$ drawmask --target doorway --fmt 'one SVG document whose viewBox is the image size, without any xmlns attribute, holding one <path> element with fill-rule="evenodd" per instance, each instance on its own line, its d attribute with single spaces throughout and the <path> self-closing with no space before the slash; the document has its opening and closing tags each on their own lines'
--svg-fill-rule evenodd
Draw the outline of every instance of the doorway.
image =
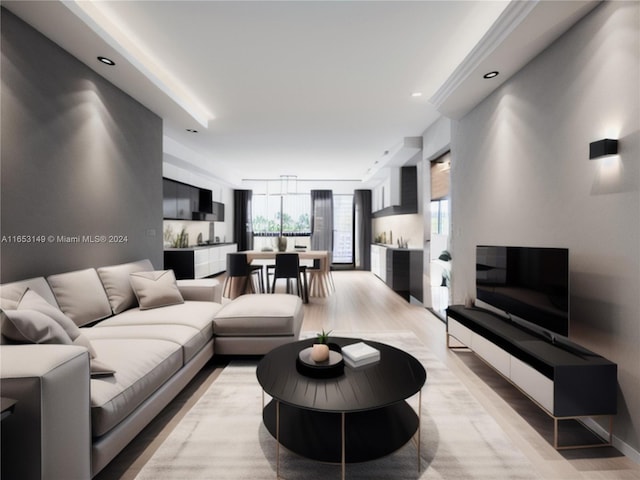
<svg viewBox="0 0 640 480">
<path fill-rule="evenodd" d="M 446 310 L 449 304 L 449 294 L 451 275 L 451 265 L 452 259 L 450 251 L 450 176 L 451 154 L 447 152 L 430 163 L 431 192 L 430 213 L 430 241 L 429 258 L 431 302 L 432 311 L 442 319 L 446 319 Z"/>
<path fill-rule="evenodd" d="M 332 262 L 333 266 L 337 268 L 348 269 L 353 268 L 354 260 L 353 247 L 354 243 L 353 232 L 353 194 L 335 194 L 333 197 L 333 214 L 334 236 Z"/>
</svg>

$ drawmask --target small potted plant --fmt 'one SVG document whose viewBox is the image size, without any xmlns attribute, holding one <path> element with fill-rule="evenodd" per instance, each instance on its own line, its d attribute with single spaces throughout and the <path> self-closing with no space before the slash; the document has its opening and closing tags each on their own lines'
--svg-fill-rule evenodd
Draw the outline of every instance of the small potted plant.
<svg viewBox="0 0 640 480">
<path fill-rule="evenodd" d="M 311 355 L 311 359 L 316 362 L 323 362 L 328 360 L 330 355 L 328 341 L 329 335 L 331 331 L 327 332 L 326 333 L 323 328 L 322 332 L 317 334 L 317 341 L 312 347 Z"/>
</svg>

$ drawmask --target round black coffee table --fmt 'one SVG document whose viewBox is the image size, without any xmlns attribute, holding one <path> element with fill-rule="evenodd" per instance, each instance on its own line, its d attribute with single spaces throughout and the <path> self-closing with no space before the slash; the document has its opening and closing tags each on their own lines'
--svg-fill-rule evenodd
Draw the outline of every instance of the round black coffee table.
<svg viewBox="0 0 640 480">
<path fill-rule="evenodd" d="M 277 347 L 262 358 L 257 367 L 257 378 L 262 388 L 272 399 L 263 409 L 263 420 L 267 429 L 277 441 L 277 475 L 279 475 L 279 444 L 300 455 L 320 461 L 342 464 L 342 479 L 345 475 L 345 464 L 370 460 L 390 454 L 404 445 L 415 436 L 418 448 L 418 469 L 420 454 L 420 400 L 417 413 L 405 400 L 420 392 L 426 380 L 426 371 L 420 362 L 408 353 L 388 345 L 367 340 L 331 337 L 330 341 L 341 347 L 362 341 L 380 351 L 380 361 L 356 369 L 345 365 L 343 374 L 333 378 L 314 378 L 300 374 L 296 367 L 296 359 L 300 351 L 312 345 L 316 339 L 303 340 Z"/>
</svg>

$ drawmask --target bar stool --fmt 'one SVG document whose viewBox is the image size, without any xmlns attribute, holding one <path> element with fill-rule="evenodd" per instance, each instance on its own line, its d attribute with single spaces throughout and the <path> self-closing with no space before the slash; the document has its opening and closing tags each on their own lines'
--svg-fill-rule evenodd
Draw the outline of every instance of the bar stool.
<svg viewBox="0 0 640 480">
<path fill-rule="evenodd" d="M 227 253 L 227 267 L 225 283 L 223 289 L 223 297 L 230 298 L 234 298 L 247 292 L 248 289 L 250 293 L 255 293 L 255 289 L 250 276 L 257 275 L 260 293 L 264 293 L 264 284 L 263 280 L 262 267 L 258 265 L 254 266 L 249 264 L 246 253 Z M 234 288 L 234 280 L 240 281 L 240 288 Z"/>
<path fill-rule="evenodd" d="M 278 253 L 275 258 L 275 265 L 273 273 L 273 282 L 271 288 L 271 293 L 275 293 L 275 287 L 278 279 L 286 279 L 286 292 L 290 294 L 291 288 L 291 280 L 296 279 L 297 295 L 303 299 L 304 303 L 308 303 L 308 288 L 306 274 L 306 266 L 301 266 L 299 262 L 299 255 L 296 253 Z"/>
</svg>

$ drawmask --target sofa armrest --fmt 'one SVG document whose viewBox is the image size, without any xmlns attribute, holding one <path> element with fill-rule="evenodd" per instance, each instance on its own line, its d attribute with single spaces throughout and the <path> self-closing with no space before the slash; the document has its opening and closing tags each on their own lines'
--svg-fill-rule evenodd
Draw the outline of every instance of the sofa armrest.
<svg viewBox="0 0 640 480">
<path fill-rule="evenodd" d="M 90 368 L 88 351 L 83 347 L 64 345 L 31 345 L 0 345 L 0 388 L 2 396 L 17 400 L 13 413 L 2 421 L 1 436 L 1 474 L 2 478 L 39 479 L 59 479 L 91 478 Z"/>
<path fill-rule="evenodd" d="M 177 280 L 177 285 L 184 299 L 184 300 L 203 301 L 212 301 L 217 303 L 221 303 L 222 293 L 222 288 L 219 281 L 216 279 L 211 278 L 209 279 L 187 279 Z"/>
</svg>

